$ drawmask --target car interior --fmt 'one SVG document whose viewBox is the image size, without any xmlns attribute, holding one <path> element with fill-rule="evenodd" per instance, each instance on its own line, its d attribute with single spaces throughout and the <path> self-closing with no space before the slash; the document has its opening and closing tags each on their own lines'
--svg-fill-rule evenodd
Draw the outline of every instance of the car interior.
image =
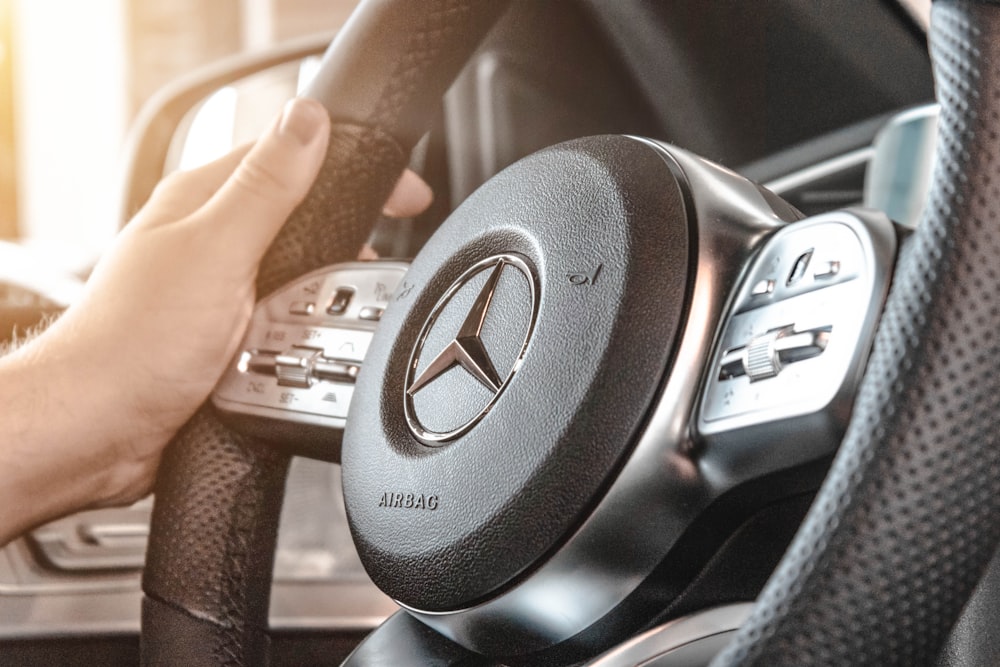
<svg viewBox="0 0 1000 667">
<path fill-rule="evenodd" d="M 969 168 L 989 175 L 989 142 L 971 131 L 997 116 L 986 73 L 1000 11 L 963 0 L 938 2 L 932 29 L 924 3 L 895 0 L 761 0 L 754 2 L 376 0 L 363 3 L 342 30 L 219 61 L 175 82 L 151 99 L 133 126 L 122 167 L 122 226 L 165 174 L 197 165 L 255 136 L 287 97 L 302 93 L 325 102 L 349 149 L 320 176 L 339 187 L 315 190 L 264 262 L 259 303 L 241 351 L 164 465 L 156 494 L 128 507 L 85 511 L 38 527 L 0 549 L 0 663 L 23 665 L 145 664 L 414 665 L 993 664 L 1000 662 L 994 487 L 953 471 L 967 466 L 996 479 L 995 460 L 939 453 L 957 439 L 988 449 L 992 414 L 972 397 L 967 365 L 988 366 L 988 338 L 935 378 L 892 356 L 892 340 L 927 340 L 940 321 L 983 332 L 997 317 L 986 282 L 960 284 L 918 257 L 951 256 L 921 241 L 932 189 L 957 197 L 933 211 L 992 205 Z M 0 243 L 0 327 L 7 343 L 73 303 L 87 275 L 55 272 L 15 240 Z M 404 164 L 421 174 L 436 194 L 427 212 L 403 222 L 377 218 L 373 205 Z M 906 407 L 905 379 L 954 394 L 956 405 Z M 929 285 L 981 302 L 976 315 L 914 310 L 941 297 Z M 956 242 L 936 231 L 941 247 L 986 247 L 956 222 Z M 380 259 L 359 262 L 340 240 L 368 242 Z M 934 466 L 905 450 L 906 438 L 924 439 Z M 962 357 L 966 338 L 951 336 L 947 356 Z"/>
</svg>

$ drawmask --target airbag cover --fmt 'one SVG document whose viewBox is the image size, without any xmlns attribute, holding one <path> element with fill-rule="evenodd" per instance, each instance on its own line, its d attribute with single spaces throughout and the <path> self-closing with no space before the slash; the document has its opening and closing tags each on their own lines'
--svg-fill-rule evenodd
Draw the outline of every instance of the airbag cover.
<svg viewBox="0 0 1000 667">
<path fill-rule="evenodd" d="M 692 240 L 681 184 L 657 149 L 628 137 L 606 136 L 573 141 L 539 152 L 502 171 L 461 205 L 421 251 L 384 314 L 359 377 L 343 447 L 343 478 L 349 520 L 362 561 L 377 586 L 402 604 L 425 611 L 458 610 L 480 602 L 517 582 L 563 542 L 586 517 L 634 444 L 667 372 L 688 294 Z"/>
</svg>

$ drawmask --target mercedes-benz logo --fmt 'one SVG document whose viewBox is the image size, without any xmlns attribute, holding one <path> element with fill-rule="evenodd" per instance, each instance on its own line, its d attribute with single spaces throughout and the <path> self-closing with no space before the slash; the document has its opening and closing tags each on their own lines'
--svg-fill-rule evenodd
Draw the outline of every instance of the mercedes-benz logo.
<svg viewBox="0 0 1000 667">
<path fill-rule="evenodd" d="M 538 306 L 538 286 L 535 273 L 525 259 L 517 255 L 504 254 L 481 261 L 465 272 L 448 290 L 436 305 L 425 323 L 412 352 L 406 378 L 404 404 L 406 417 L 412 433 L 423 443 L 434 446 L 453 440 L 465 434 L 490 411 L 521 365 L 535 322 Z M 522 305 L 530 314 L 519 353 L 512 367 L 502 377 L 498 372 L 490 352 L 484 344 L 481 335 L 504 271 L 509 266 L 524 275 L 530 291 L 530 302 Z M 481 411 L 469 420 L 456 428 L 443 432 L 426 429 L 417 416 L 413 398 L 419 392 L 457 365 L 490 392 L 491 398 Z M 443 310 L 458 292 L 483 271 L 491 271 L 455 335 L 417 375 L 423 347 Z"/>
</svg>

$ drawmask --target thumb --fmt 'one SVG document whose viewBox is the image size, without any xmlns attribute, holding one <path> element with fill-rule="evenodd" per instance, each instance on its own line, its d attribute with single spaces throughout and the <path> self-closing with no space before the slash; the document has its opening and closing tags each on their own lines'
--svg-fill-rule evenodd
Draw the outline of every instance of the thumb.
<svg viewBox="0 0 1000 667">
<path fill-rule="evenodd" d="M 243 159 L 229 178 L 193 217 L 201 218 L 223 235 L 222 243 L 232 243 L 259 258 L 264 252 L 291 213 L 307 194 L 324 160 L 330 131 L 330 121 L 327 111 L 319 102 L 306 98 L 295 98 L 288 102 L 280 116 Z"/>
</svg>

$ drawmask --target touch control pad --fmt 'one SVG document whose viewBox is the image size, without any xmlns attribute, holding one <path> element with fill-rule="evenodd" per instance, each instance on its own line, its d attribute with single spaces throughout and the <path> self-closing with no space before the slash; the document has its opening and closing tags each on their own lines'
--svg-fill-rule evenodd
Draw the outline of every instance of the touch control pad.
<svg viewBox="0 0 1000 667">
<path fill-rule="evenodd" d="M 788 226 L 771 236 L 750 268 L 723 329 L 703 397 L 698 430 L 706 435 L 829 411 L 834 420 L 842 418 L 842 410 L 833 415 L 835 399 L 851 393 L 867 355 L 886 286 L 890 260 L 885 259 L 880 240 L 892 233 L 890 224 L 867 213 L 839 212 L 820 216 Z"/>
<path fill-rule="evenodd" d="M 409 265 L 401 262 L 366 262 L 336 265 L 308 274 L 263 300 L 257 305 L 238 354 L 226 371 L 213 393 L 212 402 L 238 427 L 258 435 L 265 420 L 339 430 L 343 429 L 354 390 L 354 384 L 378 321 Z M 273 437 L 276 429 L 270 428 L 266 434 Z"/>
</svg>

